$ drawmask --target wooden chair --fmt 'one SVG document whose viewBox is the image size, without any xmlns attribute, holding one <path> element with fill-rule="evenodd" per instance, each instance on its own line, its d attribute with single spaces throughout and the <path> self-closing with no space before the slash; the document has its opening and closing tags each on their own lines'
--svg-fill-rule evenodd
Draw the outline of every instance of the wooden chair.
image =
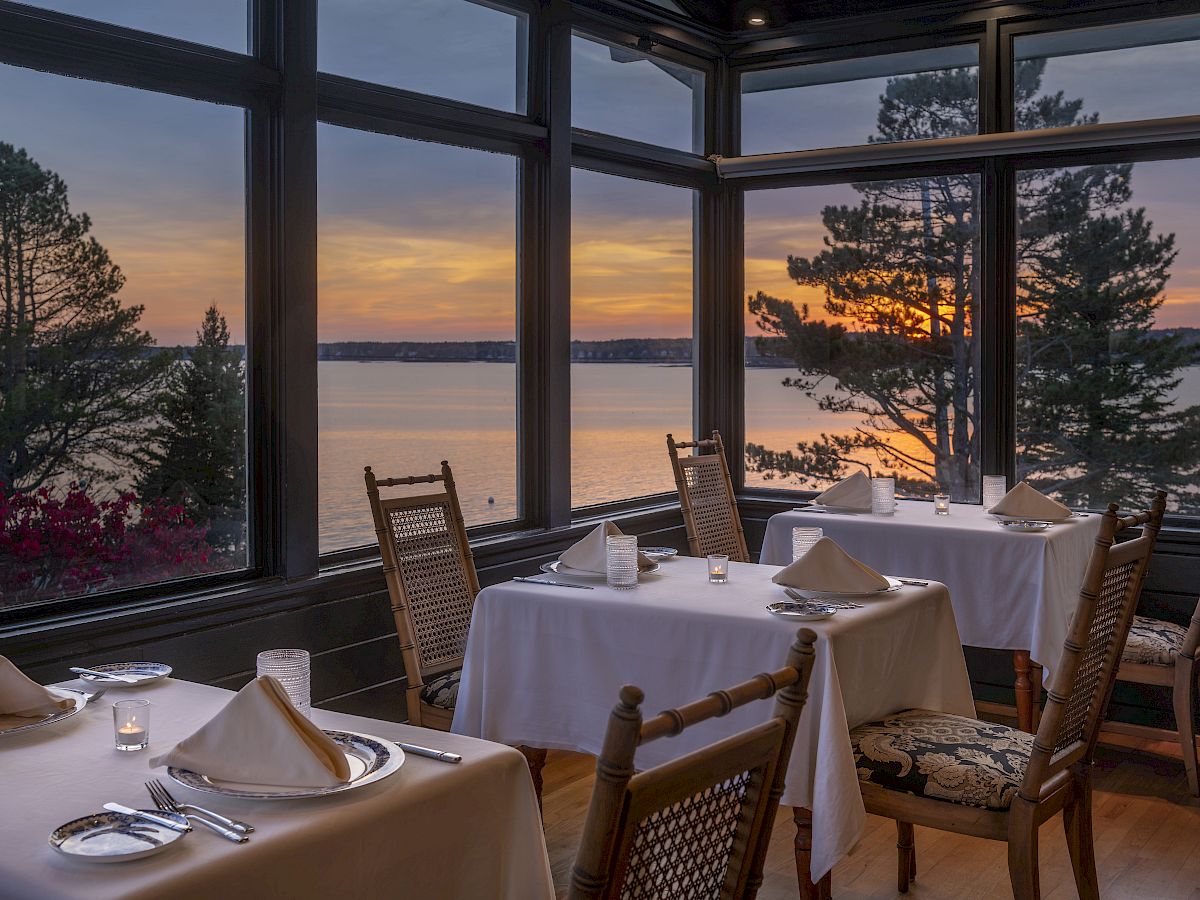
<svg viewBox="0 0 1200 900">
<path fill-rule="evenodd" d="M 676 443 L 670 433 L 666 438 L 691 554 L 702 557 L 712 554 L 727 554 L 732 561 L 751 562 L 737 507 L 723 445 L 719 432 L 714 429 L 711 440 Z M 698 455 L 679 456 L 679 449 L 697 448 Z"/>
<path fill-rule="evenodd" d="M 753 898 L 762 882 L 762 869 L 811 672 L 815 633 L 802 628 L 792 644 L 784 667 L 643 722 L 640 706 L 645 696 L 639 688 L 626 684 L 611 715 L 596 772 L 596 779 L 569 890 L 571 900 L 603 900 L 620 897 L 689 898 Z M 634 758 L 636 747 L 775 694 L 774 716 L 767 721 L 663 765 L 635 774 Z"/>
<path fill-rule="evenodd" d="M 1117 675 L 1118 680 L 1170 687 L 1179 742 L 1190 791 L 1193 796 L 1200 796 L 1195 736 L 1196 728 L 1194 713 L 1198 673 L 1195 662 L 1200 640 L 1200 601 L 1198 601 L 1188 629 L 1173 623 L 1140 616 L 1134 617 Z"/>
<path fill-rule="evenodd" d="M 1085 900 L 1099 897 L 1092 836 L 1091 768 L 1094 750 L 1145 573 L 1165 509 L 1165 494 L 1159 491 L 1149 511 L 1119 519 L 1115 503 L 1104 514 L 1061 658 L 1053 673 L 1047 704 L 1035 736 L 1001 724 L 913 709 L 852 729 L 851 738 L 866 811 L 897 820 L 898 890 L 905 893 L 915 873 L 914 824 L 1007 842 L 1010 879 L 1016 900 L 1039 898 L 1038 827 L 1061 809 L 1078 893 Z M 1113 546 L 1115 534 L 1141 525 L 1140 536 Z"/>
<path fill-rule="evenodd" d="M 408 682 L 406 700 L 410 723 L 446 731 L 450 730 L 473 607 L 479 584 L 450 466 L 442 460 L 440 474 L 377 479 L 370 466 L 365 467 L 364 475 Z M 434 484 L 442 482 L 442 491 L 380 500 L 379 489 L 401 485 Z"/>
</svg>

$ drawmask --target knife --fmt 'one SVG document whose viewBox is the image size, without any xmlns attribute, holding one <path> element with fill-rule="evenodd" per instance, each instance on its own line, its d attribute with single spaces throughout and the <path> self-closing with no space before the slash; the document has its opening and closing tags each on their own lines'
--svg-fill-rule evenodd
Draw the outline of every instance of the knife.
<svg viewBox="0 0 1200 900">
<path fill-rule="evenodd" d="M 562 581 L 544 579 L 533 577 L 518 576 L 513 578 L 512 581 L 526 583 L 531 583 L 572 588 L 592 590 L 593 586 L 578 584 Z"/>
<path fill-rule="evenodd" d="M 84 674 L 103 679 L 119 681 L 130 684 L 136 684 L 144 680 L 149 676 L 144 675 L 140 676 L 132 674 L 125 674 L 104 672 L 81 667 L 72 667 L 68 670 L 76 674 Z"/>
<path fill-rule="evenodd" d="M 461 762 L 462 758 L 461 755 L 447 751 L 443 751 L 412 744 L 401 742 L 396 742 L 398 746 L 406 752 L 452 764 Z"/>
<path fill-rule="evenodd" d="M 182 824 L 172 819 L 152 813 L 130 808 L 113 802 L 103 804 L 103 809 L 145 820 L 177 832 L 185 833 L 193 830 L 190 822 Z"/>
</svg>

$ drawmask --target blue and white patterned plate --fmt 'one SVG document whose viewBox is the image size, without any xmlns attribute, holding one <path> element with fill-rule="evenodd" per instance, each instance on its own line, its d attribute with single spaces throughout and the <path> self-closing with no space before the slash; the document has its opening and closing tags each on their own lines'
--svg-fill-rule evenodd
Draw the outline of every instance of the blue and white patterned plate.
<svg viewBox="0 0 1200 900">
<path fill-rule="evenodd" d="M 181 785 L 198 791 L 241 799 L 273 800 L 310 798 L 343 792 L 376 782 L 392 774 L 400 768 L 406 758 L 403 750 L 393 742 L 373 736 L 345 731 L 323 730 L 343 750 L 350 766 L 351 776 L 348 782 L 328 787 L 308 788 L 246 784 L 219 780 L 174 766 L 168 768 L 168 776 Z"/>
<path fill-rule="evenodd" d="M 653 561 L 657 562 L 671 559 L 677 556 L 679 552 L 676 548 L 668 547 L 639 547 L 639 551 Z"/>
<path fill-rule="evenodd" d="M 49 835 L 49 843 L 55 850 L 66 855 L 92 862 L 104 863 L 121 862 L 140 858 L 160 852 L 184 836 L 184 833 L 126 814 L 106 811 L 83 817 L 60 826 Z M 187 819 L 181 814 L 150 810 L 157 815 L 166 817 L 186 825 Z"/>
<path fill-rule="evenodd" d="M 59 696 L 72 699 L 75 705 L 69 709 L 56 711 L 39 719 L 11 716 L 0 716 L 0 736 L 25 732 L 38 728 L 56 724 L 74 716 L 86 706 L 92 695 L 69 689 L 56 687 L 52 687 L 47 689 Z"/>
<path fill-rule="evenodd" d="M 100 664 L 88 667 L 96 671 L 118 675 L 126 675 L 138 678 L 138 683 L 126 683 L 85 674 L 76 675 L 80 680 L 96 684 L 100 684 L 110 687 L 133 687 L 157 681 L 170 675 L 173 671 L 171 666 L 162 663 L 144 662 L 124 662 Z"/>
</svg>

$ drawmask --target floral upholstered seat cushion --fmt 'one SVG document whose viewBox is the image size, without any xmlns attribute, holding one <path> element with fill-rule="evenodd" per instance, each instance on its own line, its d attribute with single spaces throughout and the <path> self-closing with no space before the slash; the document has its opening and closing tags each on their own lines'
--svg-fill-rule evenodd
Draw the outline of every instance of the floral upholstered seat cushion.
<svg viewBox="0 0 1200 900">
<path fill-rule="evenodd" d="M 1127 640 L 1122 658 L 1126 662 L 1164 666 L 1174 666 L 1174 656 L 1182 647 L 1187 630 L 1178 624 L 1135 615 Z"/>
<path fill-rule="evenodd" d="M 426 704 L 442 709 L 453 710 L 456 704 L 462 670 L 455 670 L 432 678 L 421 688 L 420 699 Z"/>
<path fill-rule="evenodd" d="M 851 739 L 859 780 L 920 796 L 992 810 L 1008 810 L 1027 770 L 1034 735 L 1003 725 L 921 709 L 912 709 L 851 729 Z"/>
</svg>

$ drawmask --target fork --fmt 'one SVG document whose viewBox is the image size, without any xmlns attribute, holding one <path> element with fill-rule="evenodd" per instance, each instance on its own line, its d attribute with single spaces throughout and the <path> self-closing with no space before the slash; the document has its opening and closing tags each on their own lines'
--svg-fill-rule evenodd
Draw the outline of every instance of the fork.
<svg viewBox="0 0 1200 900">
<path fill-rule="evenodd" d="M 156 779 L 145 783 L 146 787 L 158 809 L 183 815 L 190 820 L 195 820 L 234 842 L 243 843 L 249 840 L 248 833 L 254 829 L 246 823 L 237 821 L 191 804 L 179 804 L 160 781 Z M 188 809 L 200 814 L 187 814 Z"/>
</svg>

